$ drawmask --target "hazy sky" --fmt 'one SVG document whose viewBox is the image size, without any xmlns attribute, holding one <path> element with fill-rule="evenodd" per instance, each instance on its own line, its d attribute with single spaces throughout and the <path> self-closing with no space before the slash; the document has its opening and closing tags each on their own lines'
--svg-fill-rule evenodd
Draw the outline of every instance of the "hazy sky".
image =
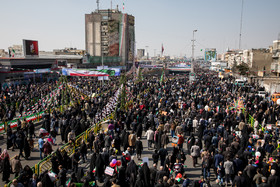
<svg viewBox="0 0 280 187">
<path fill-rule="evenodd" d="M 238 48 L 241 11 L 241 4 L 242 0 L 123 0 L 112 0 L 114 9 L 118 3 L 120 10 L 124 1 L 125 5 L 125 13 L 131 14 L 135 16 L 136 44 L 136 48 L 148 48 L 151 57 L 154 55 L 154 48 L 158 54 L 163 43 L 165 50 L 165 55 L 184 55 L 191 56 L 191 43 L 193 30 L 199 30 L 195 33 L 196 45 L 195 55 L 202 55 L 201 49 L 210 48 L 217 48 L 218 53 L 224 52 L 228 46 L 230 49 Z M 14 44 L 22 44 L 22 39 L 33 39 L 39 41 L 39 50 L 51 51 L 55 49 L 67 47 L 76 47 L 80 49 L 85 49 L 85 14 L 94 11 L 97 7 L 95 0 L 0 0 L 0 15 L 1 19 L 0 34 L 0 49 L 6 49 Z M 280 5 L 280 0 L 244 0 L 242 47 L 243 49 L 256 48 L 266 48 L 272 45 L 273 40 L 277 39 L 280 32 L 280 13 L 279 9 Z M 100 0 L 100 9 L 106 9 L 110 8 L 111 0 Z"/>
</svg>

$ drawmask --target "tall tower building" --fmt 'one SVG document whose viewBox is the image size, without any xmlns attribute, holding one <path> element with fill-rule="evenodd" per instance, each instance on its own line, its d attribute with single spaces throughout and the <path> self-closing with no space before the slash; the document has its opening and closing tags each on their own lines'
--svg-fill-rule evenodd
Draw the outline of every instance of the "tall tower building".
<svg viewBox="0 0 280 187">
<path fill-rule="evenodd" d="M 86 51 L 91 57 L 92 55 L 93 62 L 99 62 L 103 58 L 109 67 L 111 62 L 118 63 L 123 66 L 128 66 L 133 63 L 134 59 L 135 43 L 135 37 L 134 16 L 123 13 L 117 9 L 114 10 L 109 9 L 105 10 L 97 10 L 94 12 L 85 15 L 85 37 Z"/>
</svg>

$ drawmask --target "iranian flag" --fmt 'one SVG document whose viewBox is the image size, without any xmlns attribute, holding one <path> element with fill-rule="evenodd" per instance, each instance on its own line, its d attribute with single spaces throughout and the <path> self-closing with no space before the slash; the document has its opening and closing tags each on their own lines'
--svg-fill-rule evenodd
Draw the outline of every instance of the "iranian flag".
<svg viewBox="0 0 280 187">
<path fill-rule="evenodd" d="M 44 114 L 44 112 L 40 112 L 38 116 L 39 119 L 41 119 Z"/>
<path fill-rule="evenodd" d="M 26 120 L 27 122 L 36 120 L 37 118 L 35 114 L 32 115 L 27 117 L 26 116 Z"/>
<path fill-rule="evenodd" d="M 0 132 L 3 131 L 4 131 L 4 126 L 5 128 L 4 124 L 0 124 Z"/>
<path fill-rule="evenodd" d="M 14 121 L 9 122 L 10 127 L 13 128 L 17 127 L 17 120 L 12 120 Z"/>
</svg>

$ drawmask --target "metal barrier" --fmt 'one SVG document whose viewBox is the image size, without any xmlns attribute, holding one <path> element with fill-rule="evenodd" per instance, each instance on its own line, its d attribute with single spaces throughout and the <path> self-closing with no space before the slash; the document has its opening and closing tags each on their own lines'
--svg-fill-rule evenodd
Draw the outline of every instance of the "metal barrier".
<svg viewBox="0 0 280 187">
<path fill-rule="evenodd" d="M 94 131 L 96 134 L 101 128 L 101 123 L 109 119 L 113 119 L 115 116 L 115 111 L 113 112 L 105 118 L 82 133 L 76 137 L 74 143 L 72 144 L 68 143 L 61 147 L 60 150 L 62 154 L 65 152 L 67 152 L 68 156 L 70 156 L 75 152 L 75 148 L 80 146 L 83 139 L 87 144 L 88 140 L 88 136 Z M 51 159 L 55 154 L 55 152 L 53 152 L 33 167 L 32 168 L 33 172 L 39 176 L 41 173 L 47 170 L 50 170 L 52 166 Z M 5 184 L 5 187 L 10 187 L 10 186 L 12 182 Z"/>
<path fill-rule="evenodd" d="M 12 183 L 12 179 L 9 183 L 4 185 L 4 187 L 10 187 Z M 35 167 L 30 168 L 32 169 L 32 170 L 34 174 L 36 170 Z M 16 178 L 13 179 L 17 179 L 21 176 L 17 176 Z"/>
<path fill-rule="evenodd" d="M 80 146 L 83 139 L 87 144 L 87 138 L 91 132 L 92 133 L 96 128 L 99 131 L 101 127 L 101 122 L 106 120 L 108 119 L 112 119 L 112 116 L 113 118 L 115 112 L 114 112 L 112 113 L 100 122 L 94 125 L 76 137 L 75 140 L 74 144 L 66 143 L 62 148 L 61 146 L 60 150 L 62 154 L 65 152 L 70 156 L 75 152 L 75 148 Z M 38 175 L 47 170 L 50 170 L 52 166 L 51 160 L 52 156 L 56 153 L 52 153 L 37 164 L 35 166 L 35 173 Z"/>
<path fill-rule="evenodd" d="M 87 139 L 85 140 L 85 133 L 86 134 L 84 131 L 83 133 L 77 136 L 75 142 L 76 147 L 79 147 L 81 144 L 84 139 L 85 141 L 87 142 Z"/>
<path fill-rule="evenodd" d="M 38 170 L 36 174 L 39 175 L 39 174 L 45 172 L 43 171 L 50 170 L 52 166 L 52 165 L 51 161 L 50 161 L 52 157 L 54 154 L 51 154 L 49 155 L 44 159 L 38 163 Z"/>
</svg>

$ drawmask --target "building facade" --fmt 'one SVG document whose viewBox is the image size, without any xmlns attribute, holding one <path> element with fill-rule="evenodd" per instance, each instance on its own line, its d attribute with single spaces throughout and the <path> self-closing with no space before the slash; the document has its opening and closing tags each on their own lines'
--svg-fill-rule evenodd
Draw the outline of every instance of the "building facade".
<svg viewBox="0 0 280 187">
<path fill-rule="evenodd" d="M 276 75 L 279 76 L 280 72 L 280 40 L 275 40 L 274 42 L 273 40 L 272 53 L 272 59 L 273 61 L 271 67 L 271 72 Z"/>
<path fill-rule="evenodd" d="M 242 62 L 246 63 L 251 71 L 256 72 L 262 72 L 266 74 L 270 74 L 271 71 L 272 55 L 271 51 L 268 49 L 252 49 L 248 50 L 245 50 L 243 51 Z"/>
<path fill-rule="evenodd" d="M 140 60 L 145 56 L 145 49 L 137 49 L 137 59 Z"/>
<path fill-rule="evenodd" d="M 266 49 L 262 48 L 261 49 L 257 49 L 239 50 L 228 50 L 226 53 L 222 55 L 224 61 L 228 62 L 229 67 L 231 68 L 235 66 L 237 66 L 243 63 L 247 64 L 249 68 L 250 72 L 254 72 L 255 74 L 259 74 L 260 72 L 263 74 L 270 74 L 271 70 L 272 58 L 272 54 L 270 49 Z"/>
<path fill-rule="evenodd" d="M 119 65 L 125 66 L 130 63 L 132 64 L 134 60 L 135 42 L 135 26 L 134 16 L 123 13 L 117 9 L 113 10 L 110 9 L 106 10 L 97 10 L 94 12 L 85 15 L 85 45 L 86 51 L 92 58 L 92 62 L 98 62 L 105 59 L 105 60 L 110 67 L 110 61 L 115 62 L 119 62 Z"/>
</svg>

